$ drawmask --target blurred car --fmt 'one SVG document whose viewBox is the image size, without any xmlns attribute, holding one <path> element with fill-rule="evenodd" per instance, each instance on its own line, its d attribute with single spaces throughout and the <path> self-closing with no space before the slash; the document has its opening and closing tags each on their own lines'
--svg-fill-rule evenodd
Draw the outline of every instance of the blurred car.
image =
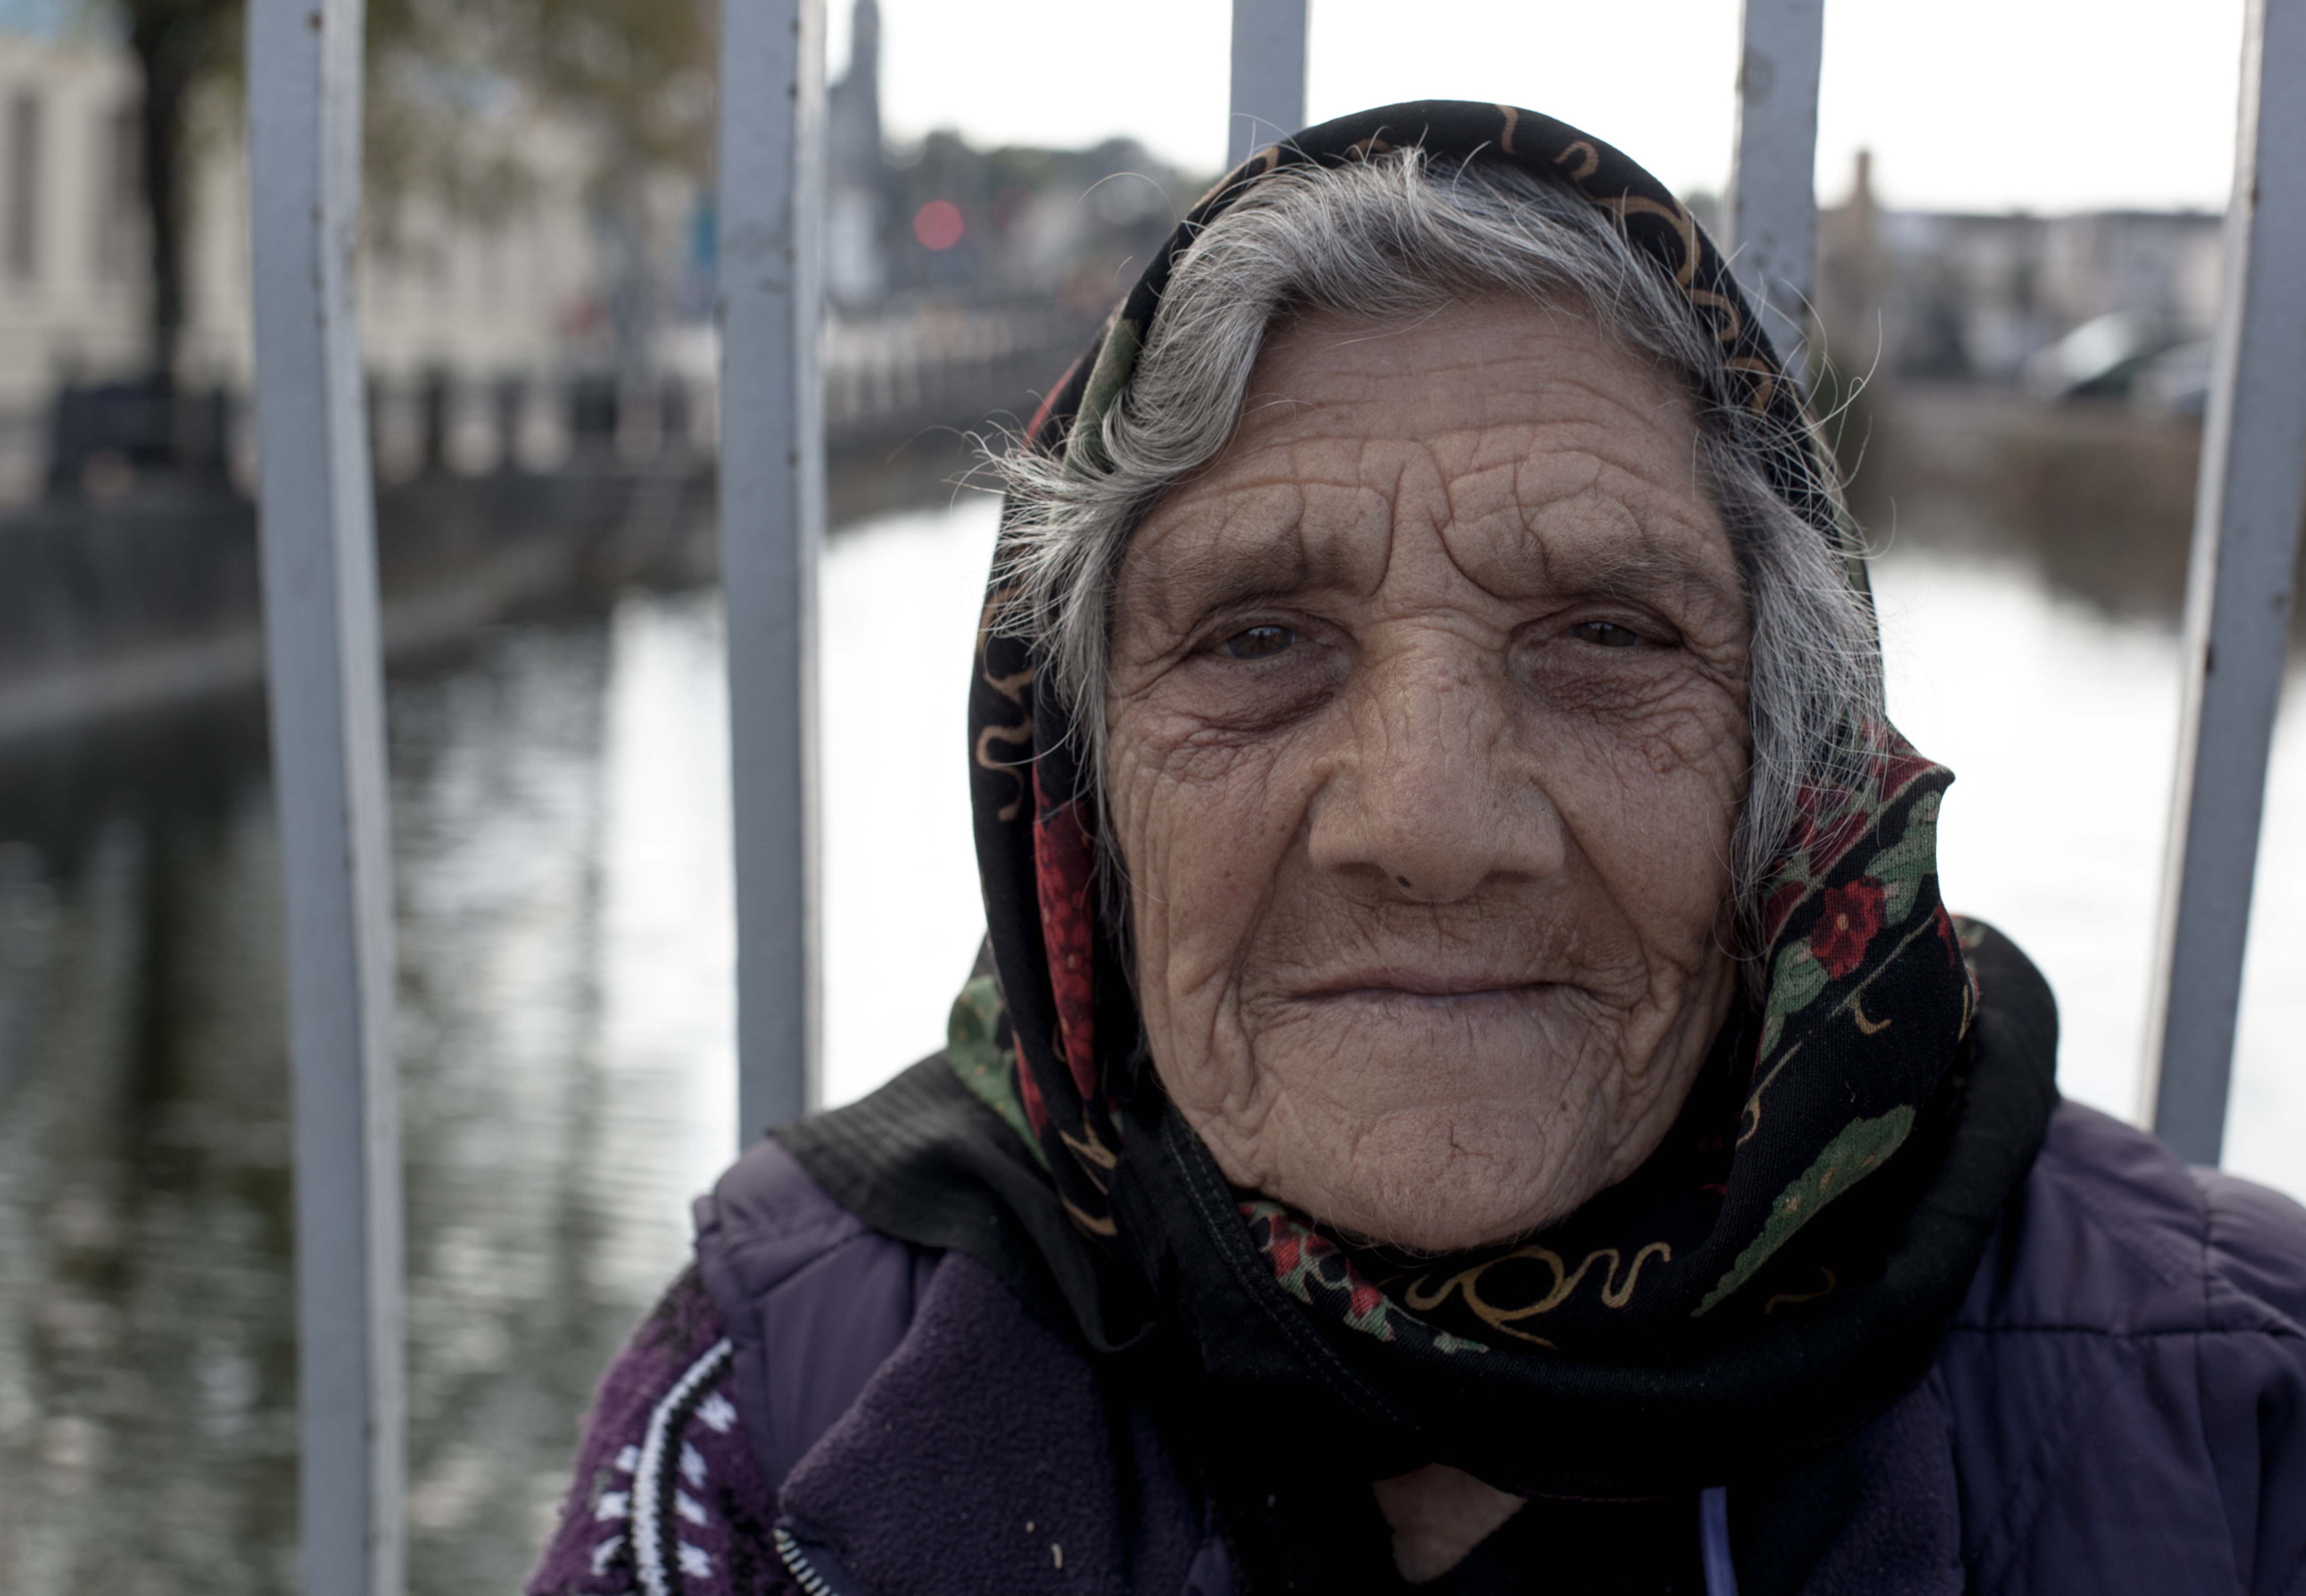
<svg viewBox="0 0 2306 1596">
<path fill-rule="evenodd" d="M 2054 399 L 2124 397 L 2131 393 L 2142 367 L 2169 346 L 2170 340 L 2157 319 L 2137 312 L 2115 312 L 2085 321 L 2031 357 L 2025 365 L 2026 386 L 2042 397 Z"/>
</svg>

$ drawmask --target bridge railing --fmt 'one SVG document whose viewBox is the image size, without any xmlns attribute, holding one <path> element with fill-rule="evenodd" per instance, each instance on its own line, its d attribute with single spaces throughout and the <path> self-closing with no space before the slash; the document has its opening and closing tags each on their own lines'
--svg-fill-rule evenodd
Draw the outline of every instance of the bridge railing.
<svg viewBox="0 0 2306 1596">
<path fill-rule="evenodd" d="M 2297 0 L 2247 0 L 2233 184 L 2227 215 L 2220 311 L 2199 480 L 2184 636 L 2185 687 L 2140 1112 L 2174 1151 L 2194 1163 L 2216 1165 L 2222 1152 L 2242 977 L 2272 736 L 2282 682 L 2306 479 L 2306 4 Z"/>
<path fill-rule="evenodd" d="M 390 1029 L 393 969 L 372 482 L 351 264 L 359 209 L 362 0 L 252 0 L 247 41 L 262 543 L 274 757 L 284 846 L 295 1114 L 304 1588 L 330 1596 L 396 1596 L 402 1583 L 403 1361 L 399 1166 Z M 816 1103 L 819 1012 L 815 593 L 824 508 L 820 242 L 824 158 L 823 0 L 723 0 L 720 129 L 722 505 L 738 917 L 739 1126 L 749 1136 Z M 2202 468 L 2186 636 L 2187 687 L 2147 1086 L 2154 1125 L 2187 1157 L 2214 1163 L 2221 1142 L 2244 938 L 2306 469 L 2306 98 L 2263 90 L 2306 80 L 2306 0 L 2250 0 L 2225 293 Z M 1800 350 L 1815 260 L 1814 160 L 1823 0 L 1744 0 L 1736 161 L 1727 213 L 1736 267 L 1788 349 Z M 1228 146 L 1234 159 L 1304 121 L 1306 0 L 1235 0 Z"/>
</svg>

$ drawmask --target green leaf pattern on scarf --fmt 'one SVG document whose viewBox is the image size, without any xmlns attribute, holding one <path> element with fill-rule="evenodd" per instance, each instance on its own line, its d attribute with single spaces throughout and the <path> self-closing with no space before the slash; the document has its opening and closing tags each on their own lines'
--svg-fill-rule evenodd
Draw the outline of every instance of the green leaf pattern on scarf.
<svg viewBox="0 0 2306 1596">
<path fill-rule="evenodd" d="M 1105 450 L 1103 422 L 1106 413 L 1125 388 L 1140 349 L 1140 330 L 1135 320 L 1117 317 L 1102 342 L 1068 436 L 1064 461 L 1067 471 L 1086 476 L 1102 471 L 1110 464 Z"/>
<path fill-rule="evenodd" d="M 1764 1005 L 1764 1022 L 1759 1047 L 1760 1057 L 1771 1057 L 1781 1039 L 1787 1017 L 1806 1009 L 1830 985 L 1829 976 L 1806 940 L 1789 944 L 1780 952 Z"/>
<path fill-rule="evenodd" d="M 1000 1045 L 998 1038 L 1004 1010 L 995 978 L 989 975 L 974 977 L 961 989 L 949 1013 L 946 1054 L 954 1072 L 969 1090 L 1002 1117 L 1045 1169 L 1048 1166 L 1046 1154 L 1032 1130 L 1018 1088 L 1014 1052 Z"/>
<path fill-rule="evenodd" d="M 1935 871 L 1937 818 L 1943 795 L 1934 791 L 1918 799 L 1911 810 L 1900 841 L 1875 858 L 1869 867 L 1869 875 L 1885 886 L 1883 908 L 1884 926 L 1902 925 L 1919 899 L 1924 883 Z"/>
<path fill-rule="evenodd" d="M 1741 1251 L 1729 1270 L 1702 1301 L 1694 1313 L 1702 1317 L 1750 1279 L 1778 1249 L 1829 1203 L 1881 1165 L 1909 1135 L 1917 1116 L 1912 1105 L 1901 1105 L 1880 1116 L 1853 1122 L 1835 1137 L 1805 1172 L 1781 1192 L 1760 1234 Z"/>
</svg>

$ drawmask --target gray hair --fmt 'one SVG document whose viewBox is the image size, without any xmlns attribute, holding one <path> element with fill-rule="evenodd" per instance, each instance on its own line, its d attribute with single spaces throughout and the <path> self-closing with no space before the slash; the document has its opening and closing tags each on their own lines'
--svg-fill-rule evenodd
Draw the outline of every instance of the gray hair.
<svg viewBox="0 0 2306 1596">
<path fill-rule="evenodd" d="M 1861 786 L 1863 730 L 1882 717 L 1882 667 L 1870 602 L 1850 585 L 1842 553 L 1772 487 L 1771 464 L 1798 457 L 1809 474 L 1830 471 L 1791 425 L 1726 405 L 1725 354 L 1667 276 L 1634 251 L 1599 207 L 1535 174 L 1492 157 L 1441 166 L 1413 147 L 1337 166 L 1305 164 L 1270 174 L 1216 218 L 1177 260 L 1123 398 L 1080 423 L 1066 454 L 1018 448 L 995 463 L 1009 496 L 1006 553 L 995 582 L 1011 592 L 1004 624 L 1032 642 L 1043 664 L 1039 689 L 1060 694 L 1101 806 L 1106 746 L 1104 705 L 1115 585 L 1132 534 L 1163 494 L 1213 460 L 1235 433 L 1255 359 L 1276 320 L 1307 310 L 1398 319 L 1427 313 L 1469 294 L 1511 294 L 1543 309 L 1577 308 L 1627 350 L 1653 360 L 1685 383 L 1697 403 L 1699 476 L 1715 497 L 1738 563 L 1748 617 L 1751 773 L 1730 858 L 1738 946 L 1752 990 L 1759 991 L 1763 903 L 1770 867 L 1793 827 L 1804 789 Z M 1126 946 L 1125 882 L 1108 843 L 1100 842 L 1109 927 Z"/>
</svg>

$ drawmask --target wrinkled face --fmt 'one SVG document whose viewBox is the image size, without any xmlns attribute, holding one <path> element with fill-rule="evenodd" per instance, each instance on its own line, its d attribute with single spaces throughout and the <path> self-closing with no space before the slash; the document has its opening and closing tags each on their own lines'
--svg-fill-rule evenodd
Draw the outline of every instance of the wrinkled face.
<svg viewBox="0 0 2306 1596">
<path fill-rule="evenodd" d="M 1461 1249 L 1542 1225 L 1635 1169 L 1670 1126 L 1731 1002 L 1728 849 L 1747 776 L 1747 623 L 1732 550 L 1697 469 L 1693 406 L 1674 380 L 1597 337 L 1579 316 L 1483 300 L 1399 326 L 1319 313 L 1276 329 L 1257 365 L 1243 429 L 1211 468 L 1165 498 L 1135 536 L 1118 578 L 1107 708 L 1109 809 L 1132 888 L 1140 1005 L 1157 1074 L 1228 1177 L 1356 1233 L 1412 1248 Z"/>
</svg>

